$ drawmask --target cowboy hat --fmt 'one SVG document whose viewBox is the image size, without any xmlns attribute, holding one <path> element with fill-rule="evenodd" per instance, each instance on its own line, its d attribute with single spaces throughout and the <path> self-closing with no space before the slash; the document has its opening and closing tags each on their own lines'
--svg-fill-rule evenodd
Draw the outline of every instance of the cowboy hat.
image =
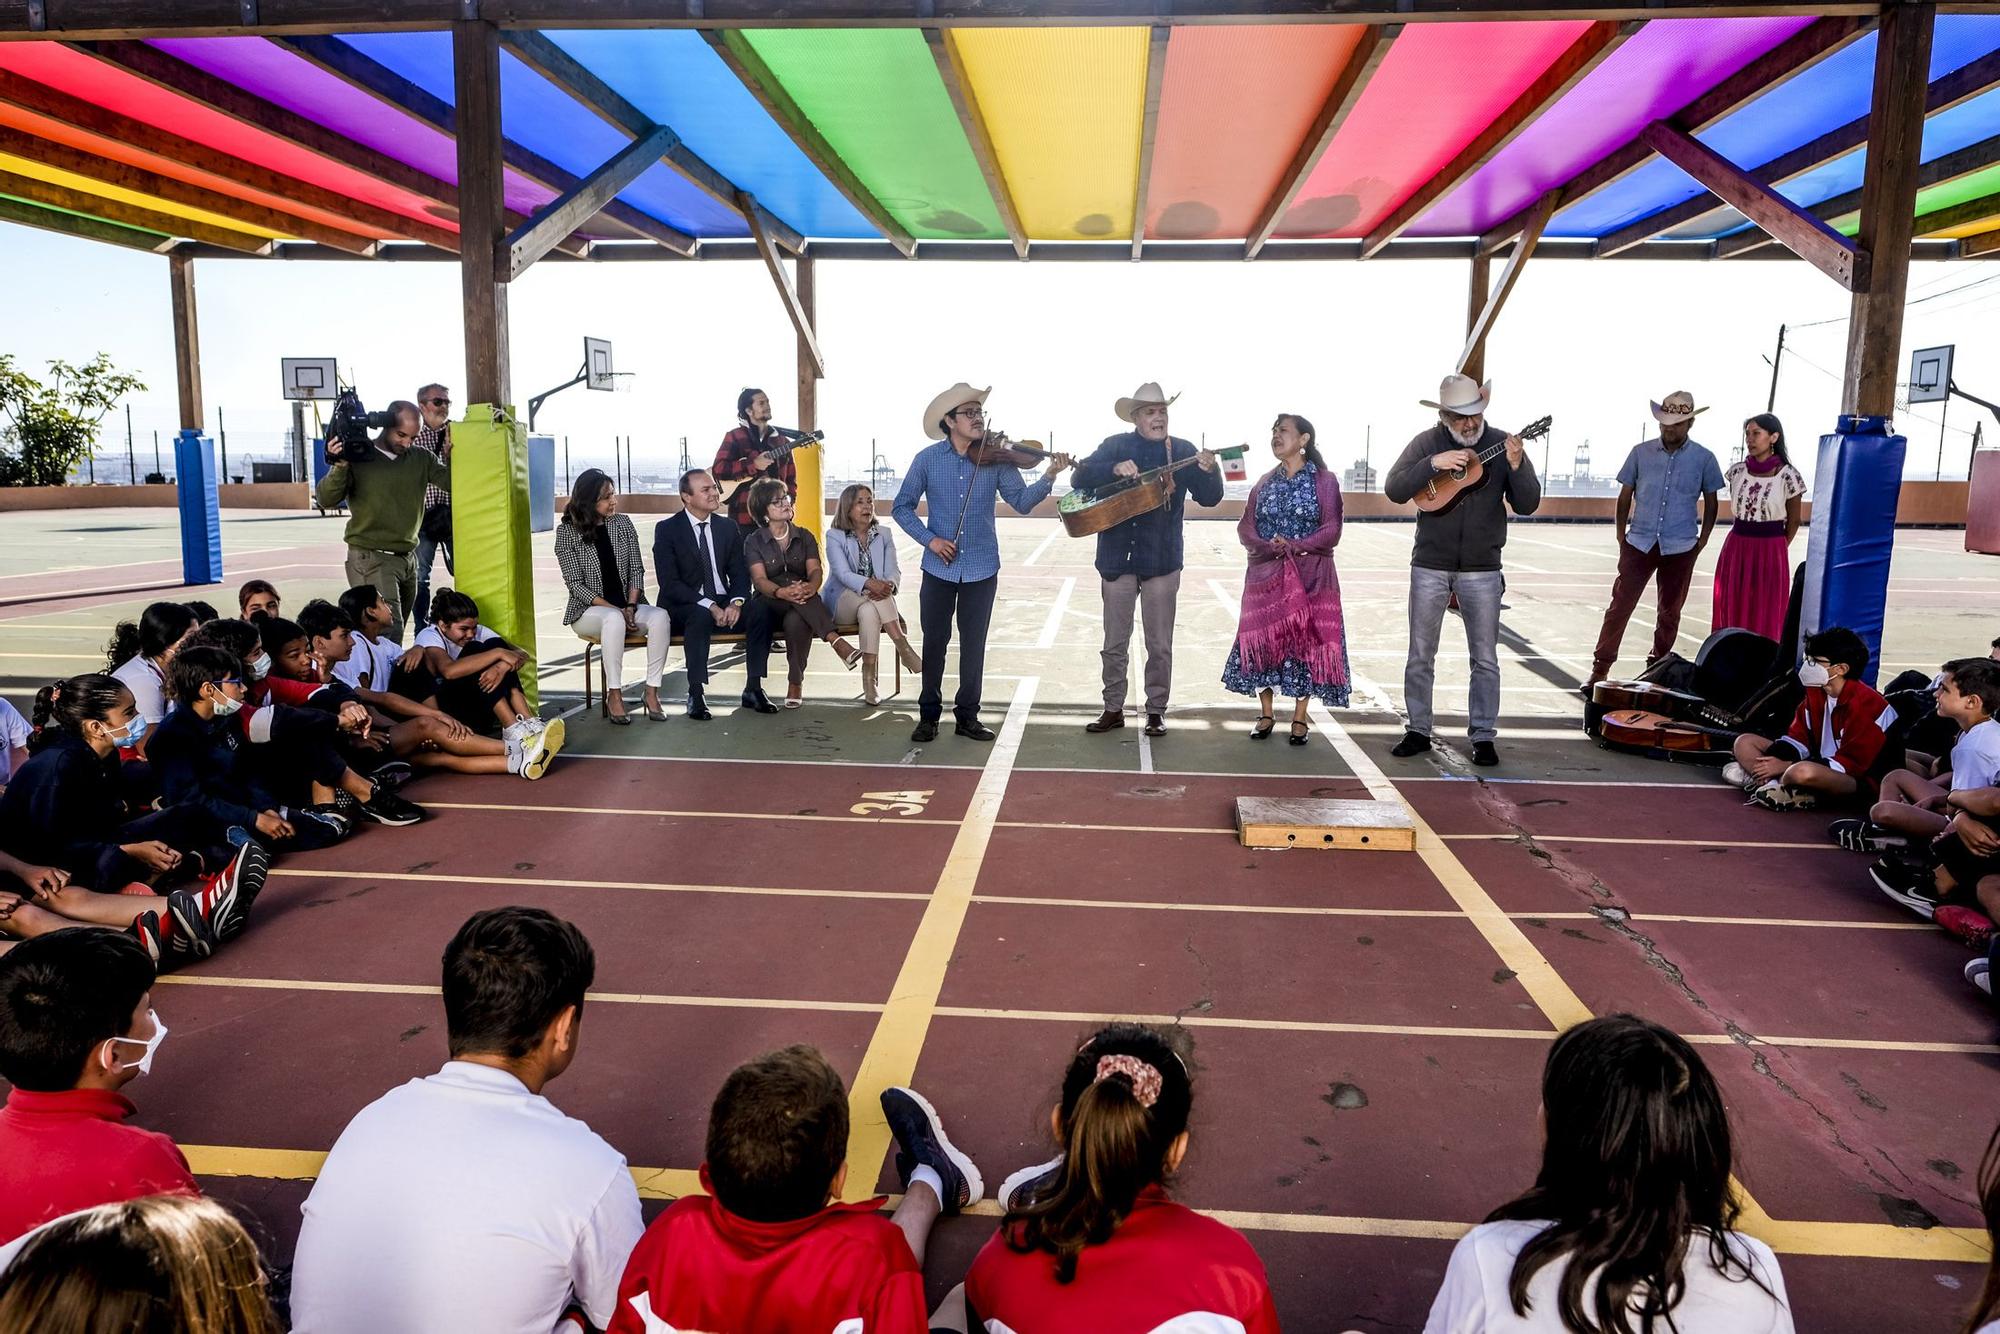
<svg viewBox="0 0 2000 1334">
<path fill-rule="evenodd" d="M 1115 415 L 1121 420 L 1131 423 L 1137 410 L 1142 407 L 1153 406 L 1167 407 L 1177 400 L 1178 394 L 1168 398 L 1157 382 L 1146 382 L 1138 387 L 1132 396 L 1118 399 L 1114 407 Z"/>
<path fill-rule="evenodd" d="M 984 389 L 976 389 L 961 380 L 934 397 L 926 409 L 923 430 L 928 435 L 936 435 L 943 417 L 968 403 L 983 404 L 992 391 L 990 386 Z"/>
<path fill-rule="evenodd" d="M 1658 402 L 1650 402 L 1651 413 L 1659 424 L 1679 424 L 1689 422 L 1698 414 L 1707 411 L 1706 407 L 1695 408 L 1692 395 L 1686 391 L 1674 391 Z"/>
<path fill-rule="evenodd" d="M 1490 401 L 1492 381 L 1488 380 L 1483 384 L 1476 383 L 1472 378 L 1459 374 L 1450 374 L 1441 381 L 1437 400 L 1420 400 L 1421 406 L 1461 416 L 1474 416 L 1483 415 Z"/>
</svg>

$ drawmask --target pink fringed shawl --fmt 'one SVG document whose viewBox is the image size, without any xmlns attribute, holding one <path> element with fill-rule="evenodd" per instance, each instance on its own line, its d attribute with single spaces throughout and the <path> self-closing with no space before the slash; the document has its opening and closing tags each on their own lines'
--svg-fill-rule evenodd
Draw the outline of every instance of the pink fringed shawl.
<svg viewBox="0 0 2000 1334">
<path fill-rule="evenodd" d="M 1269 475 L 1254 486 L 1239 524 L 1239 537 L 1249 553 L 1236 642 L 1243 667 L 1252 673 L 1273 670 L 1289 658 L 1305 663 L 1314 682 L 1346 684 L 1349 680 L 1340 592 L 1332 555 L 1342 529 L 1342 506 L 1338 480 L 1330 470 L 1320 469 L 1315 480 L 1322 525 L 1317 530 L 1282 550 L 1257 534 L 1256 509 Z"/>
</svg>

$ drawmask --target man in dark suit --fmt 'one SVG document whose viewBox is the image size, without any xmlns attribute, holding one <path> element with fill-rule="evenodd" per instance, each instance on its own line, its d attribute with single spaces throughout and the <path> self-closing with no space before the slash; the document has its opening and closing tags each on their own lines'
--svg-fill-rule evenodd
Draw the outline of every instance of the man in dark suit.
<svg viewBox="0 0 2000 1334">
<path fill-rule="evenodd" d="M 657 604 L 669 612 L 674 633 L 683 638 L 687 657 L 688 693 L 686 711 L 691 720 L 711 718 L 705 699 L 711 637 L 717 630 L 745 635 L 747 681 L 742 706 L 764 714 L 780 712 L 762 688 L 771 642 L 769 622 L 755 598 L 743 552 L 743 539 L 735 522 L 716 517 L 721 501 L 719 486 L 709 472 L 697 469 L 685 473 L 679 482 L 683 511 L 660 521 L 654 529 L 653 552 L 659 591 Z"/>
</svg>

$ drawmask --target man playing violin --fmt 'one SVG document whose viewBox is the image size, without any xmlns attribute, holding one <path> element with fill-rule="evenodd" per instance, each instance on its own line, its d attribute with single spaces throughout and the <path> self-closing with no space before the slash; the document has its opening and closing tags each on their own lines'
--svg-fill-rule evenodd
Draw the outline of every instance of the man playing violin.
<svg viewBox="0 0 2000 1334">
<path fill-rule="evenodd" d="M 1184 561 L 1183 522 L 1186 498 L 1211 508 L 1223 500 L 1224 484 L 1214 453 L 1169 436 L 1167 411 L 1173 400 L 1153 381 L 1116 402 L 1113 412 L 1135 429 L 1109 437 L 1078 467 L 1072 484 L 1092 491 L 1192 458 L 1197 468 L 1176 471 L 1167 503 L 1099 532 L 1095 565 L 1100 577 L 1104 632 L 1102 660 L 1104 712 L 1084 730 L 1100 733 L 1123 728 L 1130 644 L 1136 605 L 1143 627 L 1146 652 L 1145 678 L 1146 736 L 1163 736 L 1170 691 L 1177 598 Z"/>
<path fill-rule="evenodd" d="M 1447 509 L 1417 514 L 1408 605 L 1409 635 L 1405 677 L 1406 734 L 1389 752 L 1396 757 L 1410 757 L 1432 748 L 1432 692 L 1436 657 L 1444 615 L 1454 596 L 1463 616 L 1470 661 L 1469 714 L 1473 764 L 1487 767 L 1499 763 L 1495 744 L 1500 695 L 1497 643 L 1501 598 L 1505 585 L 1501 564 L 1509 507 L 1518 515 L 1532 514 L 1540 505 L 1541 485 L 1519 437 L 1485 423 L 1491 387 L 1455 373 L 1442 380 L 1438 401 L 1419 401 L 1438 412 L 1438 422 L 1412 439 L 1385 477 L 1383 491 L 1393 503 L 1408 503 L 1436 476 L 1483 462 L 1484 478 Z"/>
<path fill-rule="evenodd" d="M 773 412 L 767 395 L 761 389 L 747 388 L 740 392 L 737 402 L 738 427 L 724 436 L 710 474 L 728 494 L 728 513 L 745 536 L 757 526 L 748 509 L 748 495 L 752 483 L 768 476 L 784 481 L 794 500 L 797 495 L 796 468 L 788 450 L 774 449 L 781 439 L 777 428 L 771 424 Z"/>
<path fill-rule="evenodd" d="M 956 617 L 960 646 L 959 687 L 954 702 L 956 736 L 990 742 L 997 734 L 979 721 L 985 643 L 996 593 L 999 556 L 995 518 L 995 493 L 1023 515 L 1049 496 L 1056 475 L 1072 464 L 1067 455 L 1049 453 L 1043 477 L 1029 485 L 1011 460 L 981 465 L 980 458 L 1005 439 L 989 439 L 982 406 L 991 391 L 960 382 L 935 397 L 924 411 L 924 430 L 944 437 L 920 450 L 910 465 L 892 510 L 896 523 L 923 548 L 920 617 L 923 634 L 923 681 L 913 742 L 934 741 L 941 716 L 944 667 Z M 918 502 L 927 502 L 927 514 L 919 517 Z"/>
</svg>

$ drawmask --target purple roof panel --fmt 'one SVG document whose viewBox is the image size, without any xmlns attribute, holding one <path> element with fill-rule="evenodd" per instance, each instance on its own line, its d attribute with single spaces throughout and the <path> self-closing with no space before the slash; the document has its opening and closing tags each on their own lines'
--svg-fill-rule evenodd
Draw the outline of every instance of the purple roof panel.
<svg viewBox="0 0 2000 1334">
<path fill-rule="evenodd" d="M 1544 191 L 1567 180 L 1638 134 L 1648 123 L 1668 116 L 1814 20 L 1808 15 L 1777 18 L 1655 20 L 1648 24 L 1466 183 L 1426 214 L 1409 234 L 1421 236 L 1460 236 L 1481 233 L 1532 203 Z"/>
</svg>

